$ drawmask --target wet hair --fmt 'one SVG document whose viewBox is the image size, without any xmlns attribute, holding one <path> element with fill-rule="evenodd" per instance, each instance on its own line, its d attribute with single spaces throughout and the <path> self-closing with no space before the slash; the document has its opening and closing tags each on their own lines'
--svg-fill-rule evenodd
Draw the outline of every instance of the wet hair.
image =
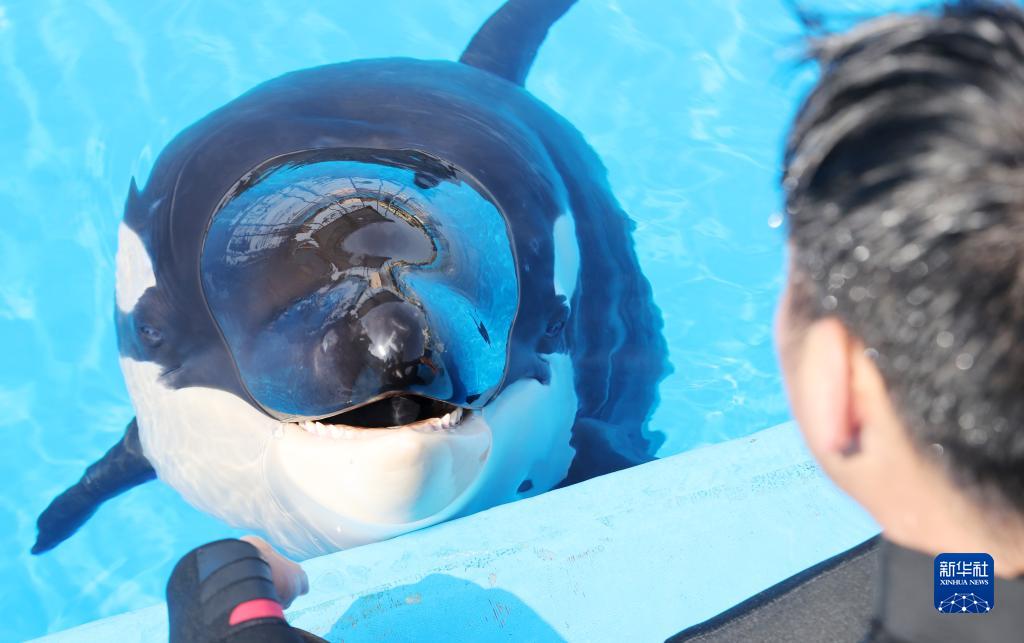
<svg viewBox="0 0 1024 643">
<path fill-rule="evenodd" d="M 901 418 L 921 451 L 941 462 L 961 488 L 1024 514 L 1024 11 L 1008 3 L 975 2 L 948 3 L 930 12 L 874 19 L 845 34 L 827 36 L 812 45 L 822 76 L 800 109 L 788 139 L 783 182 L 796 282 L 794 313 L 807 319 L 835 316 L 862 341 L 877 364 Z"/>
</svg>

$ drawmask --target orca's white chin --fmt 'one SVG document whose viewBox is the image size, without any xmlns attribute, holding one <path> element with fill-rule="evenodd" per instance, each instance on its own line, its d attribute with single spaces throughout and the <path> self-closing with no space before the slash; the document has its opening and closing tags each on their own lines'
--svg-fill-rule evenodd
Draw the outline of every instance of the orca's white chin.
<svg viewBox="0 0 1024 643">
<path fill-rule="evenodd" d="M 478 414 L 471 414 L 454 428 L 443 429 L 432 419 L 398 427 L 376 429 L 290 424 L 270 442 L 265 458 L 265 477 L 275 501 L 297 522 L 309 528 L 314 538 L 335 549 L 382 539 L 452 517 L 461 507 L 461 499 L 480 477 L 491 450 L 491 429 Z"/>
<path fill-rule="evenodd" d="M 259 531 L 296 556 L 311 556 L 380 540 L 548 490 L 564 478 L 575 453 L 569 444 L 577 403 L 571 359 L 566 355 L 548 355 L 551 377 L 547 385 L 528 378 L 511 383 L 481 411 L 456 411 L 395 427 L 373 428 L 337 425 L 332 422 L 278 422 L 232 394 L 199 386 L 173 390 L 161 381 L 159 365 L 122 358 L 122 368 L 136 410 L 142 447 L 161 479 L 176 489 L 189 503 L 236 526 Z"/>
</svg>

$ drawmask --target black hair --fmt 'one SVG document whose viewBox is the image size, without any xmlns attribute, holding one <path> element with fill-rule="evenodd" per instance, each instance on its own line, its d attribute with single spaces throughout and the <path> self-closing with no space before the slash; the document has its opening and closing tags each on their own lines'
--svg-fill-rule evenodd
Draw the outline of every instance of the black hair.
<svg viewBox="0 0 1024 643">
<path fill-rule="evenodd" d="M 958 485 L 1024 514 L 1024 11 L 1010 3 L 973 1 L 946 4 L 930 12 L 878 18 L 845 33 L 823 38 L 811 45 L 822 75 L 796 117 L 787 145 L 783 183 L 796 276 L 805 282 L 803 301 L 796 304 L 809 317 L 836 316 L 862 341 L 878 366 L 897 409 L 918 447 L 944 464 Z"/>
</svg>

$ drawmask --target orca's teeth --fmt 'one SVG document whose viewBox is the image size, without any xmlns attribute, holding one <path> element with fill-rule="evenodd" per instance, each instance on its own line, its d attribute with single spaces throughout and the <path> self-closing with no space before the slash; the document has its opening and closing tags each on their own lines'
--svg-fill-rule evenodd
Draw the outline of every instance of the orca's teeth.
<svg viewBox="0 0 1024 643">
<path fill-rule="evenodd" d="M 306 420 L 293 423 L 305 432 L 322 437 L 328 437 L 334 439 L 346 439 L 354 437 L 357 432 L 377 430 L 391 430 L 407 428 L 417 428 L 437 431 L 453 429 L 461 424 L 467 415 L 463 409 L 458 407 L 450 412 L 440 417 L 427 418 L 409 423 L 385 427 L 373 428 L 362 427 L 340 424 L 325 424 L 319 421 Z"/>
</svg>

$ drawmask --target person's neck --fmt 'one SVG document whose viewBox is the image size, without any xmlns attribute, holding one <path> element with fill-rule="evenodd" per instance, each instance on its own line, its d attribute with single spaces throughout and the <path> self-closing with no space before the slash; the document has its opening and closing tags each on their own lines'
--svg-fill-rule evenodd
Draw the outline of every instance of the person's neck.
<svg viewBox="0 0 1024 643">
<path fill-rule="evenodd" d="M 1024 519 L 1009 512 L 1000 512 L 982 507 L 982 503 L 968 497 L 939 472 L 933 470 L 904 487 L 904 499 L 890 505 L 890 509 L 876 516 L 882 527 L 884 537 L 898 545 L 933 555 L 949 553 L 983 552 L 994 556 L 996 575 L 1009 578 L 1024 576 Z"/>
<path fill-rule="evenodd" d="M 858 470 L 845 469 L 840 481 L 842 486 L 869 511 L 882 528 L 884 537 L 895 544 L 934 556 L 941 553 L 988 553 L 994 558 L 997 575 L 1012 578 L 1024 575 L 1024 515 L 1008 508 L 1002 511 L 993 508 L 993 503 L 971 495 L 955 482 L 943 465 L 923 453 L 899 418 L 886 396 L 881 404 L 864 406 L 874 410 L 861 427 L 859 457 L 847 459 L 848 464 Z"/>
</svg>

